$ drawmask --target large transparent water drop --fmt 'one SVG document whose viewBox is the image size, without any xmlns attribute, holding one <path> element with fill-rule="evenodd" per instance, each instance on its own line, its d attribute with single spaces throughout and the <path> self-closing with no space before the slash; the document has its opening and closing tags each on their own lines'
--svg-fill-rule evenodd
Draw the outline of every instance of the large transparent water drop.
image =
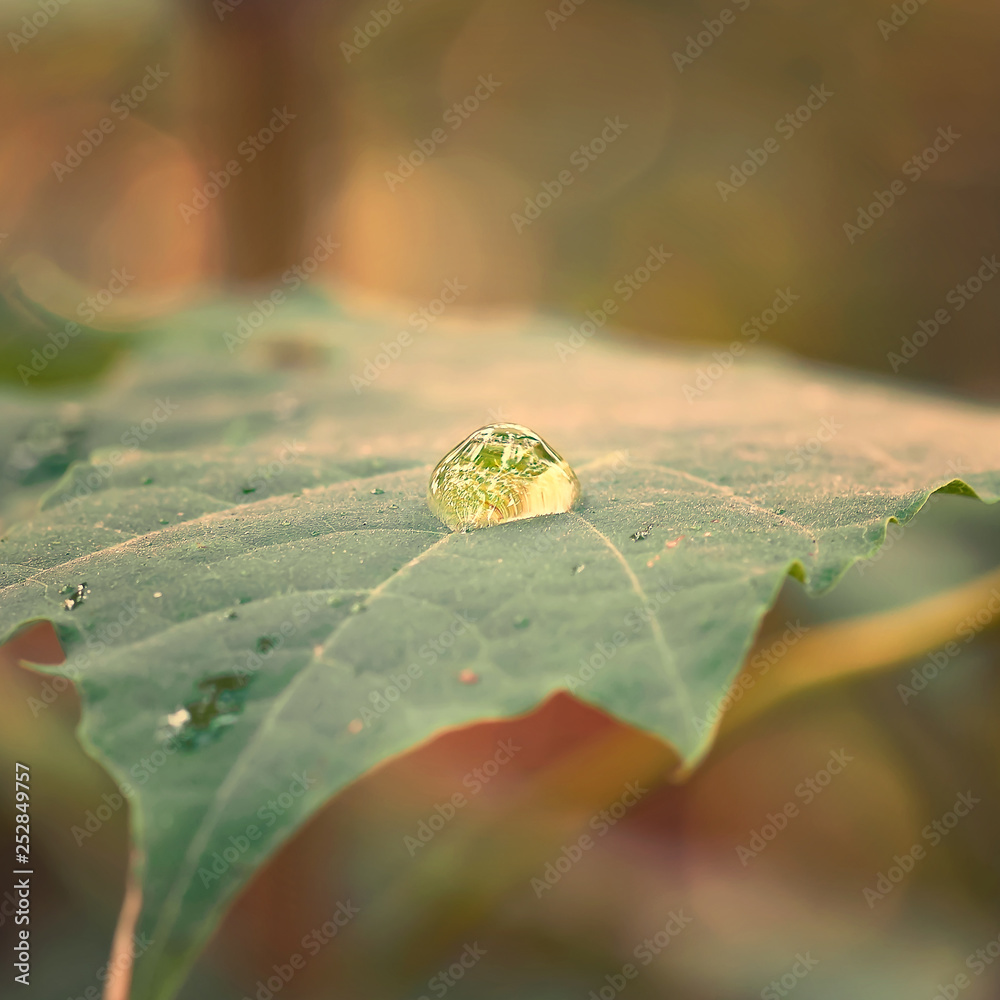
<svg viewBox="0 0 1000 1000">
<path fill-rule="evenodd" d="M 432 472 L 428 489 L 428 503 L 434 514 L 455 530 L 470 530 L 513 520 L 569 511 L 581 492 L 578 480 L 568 463 L 539 436 L 525 426 L 501 422 L 480 428 L 445 455 Z"/>
</svg>

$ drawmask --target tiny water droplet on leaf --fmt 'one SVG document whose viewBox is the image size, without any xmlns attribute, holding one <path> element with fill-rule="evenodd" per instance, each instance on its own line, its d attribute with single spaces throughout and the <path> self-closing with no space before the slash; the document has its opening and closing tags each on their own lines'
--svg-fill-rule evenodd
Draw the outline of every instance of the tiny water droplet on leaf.
<svg viewBox="0 0 1000 1000">
<path fill-rule="evenodd" d="M 530 619 L 526 617 L 523 617 L 519 619 L 515 619 L 514 623 L 514 627 L 518 629 L 523 629 L 527 627 L 530 623 Z"/>
<path fill-rule="evenodd" d="M 450 451 L 435 467 L 429 482 L 427 500 L 432 512 L 454 530 L 471 530 L 514 520 L 569 511 L 581 492 L 578 480 L 568 463 L 534 432 L 521 425 L 504 423 L 489 425 L 479 429 Z"/>
<path fill-rule="evenodd" d="M 630 536 L 632 540 L 637 542 L 646 539 L 651 531 L 652 526 L 651 524 L 639 529 Z"/>
<path fill-rule="evenodd" d="M 226 674 L 202 680 L 197 686 L 202 695 L 165 716 L 165 723 L 158 734 L 161 740 L 173 743 L 185 750 L 194 750 L 214 740 L 227 728 L 235 723 L 243 709 L 246 688 L 249 683 L 249 678 L 235 674 Z"/>
<path fill-rule="evenodd" d="M 385 491 L 379 488 L 374 488 L 369 492 L 373 495 L 383 495 Z"/>
<path fill-rule="evenodd" d="M 67 585 L 61 589 L 60 594 L 64 597 L 63 604 L 65 610 L 72 611 L 85 602 L 90 593 L 89 589 L 85 581 L 77 585 Z"/>
</svg>

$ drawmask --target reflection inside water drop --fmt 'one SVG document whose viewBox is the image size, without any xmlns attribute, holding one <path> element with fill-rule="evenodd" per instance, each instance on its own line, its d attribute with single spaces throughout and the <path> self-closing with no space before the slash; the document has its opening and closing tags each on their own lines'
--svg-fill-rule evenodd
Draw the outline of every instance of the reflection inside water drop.
<svg viewBox="0 0 1000 1000">
<path fill-rule="evenodd" d="M 428 487 L 428 503 L 434 514 L 455 530 L 470 530 L 513 520 L 569 511 L 581 492 L 578 480 L 568 463 L 534 432 L 522 425 L 502 423 L 481 427 L 449 452 L 433 470 Z"/>
</svg>

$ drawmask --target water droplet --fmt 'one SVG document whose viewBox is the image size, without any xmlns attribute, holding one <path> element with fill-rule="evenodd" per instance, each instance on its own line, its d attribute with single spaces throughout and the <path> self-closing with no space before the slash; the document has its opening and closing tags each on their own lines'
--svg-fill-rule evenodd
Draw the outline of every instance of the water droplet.
<svg viewBox="0 0 1000 1000">
<path fill-rule="evenodd" d="M 162 597 L 162 592 L 158 591 L 153 593 L 153 597 L 157 599 Z"/>
<path fill-rule="evenodd" d="M 383 495 L 385 491 L 379 488 L 374 488 L 369 492 L 373 495 Z"/>
<path fill-rule="evenodd" d="M 196 749 L 215 739 L 227 728 L 235 723 L 243 708 L 249 678 L 232 673 L 202 680 L 197 687 L 203 694 L 167 715 L 159 733 L 161 740 L 170 741 L 186 750 Z"/>
<path fill-rule="evenodd" d="M 579 496 L 580 486 L 574 471 L 546 442 L 528 428 L 516 424 L 500 423 L 480 428 L 449 452 L 435 467 L 429 482 L 427 500 L 432 512 L 454 530 L 468 530 L 541 515 L 567 512 Z"/>
<path fill-rule="evenodd" d="M 169 523 L 170 522 L 166 519 L 161 518 L 160 520 L 159 518 L 159 522 L 161 525 L 165 525 Z"/>
<path fill-rule="evenodd" d="M 357 602 L 351 605 L 349 610 L 351 614 L 356 614 L 368 611 L 367 610 L 367 606 L 362 602 Z"/>
<path fill-rule="evenodd" d="M 154 481 L 153 477 L 145 477 L 141 482 L 142 486 L 153 485 Z"/>
<path fill-rule="evenodd" d="M 239 618 L 238 614 L 235 610 L 231 610 L 224 616 L 226 620 L 235 620 Z"/>
<path fill-rule="evenodd" d="M 515 619 L 513 624 L 516 629 L 523 629 L 527 627 L 530 623 L 530 619 L 526 617 L 521 617 L 523 618 Z"/>
<path fill-rule="evenodd" d="M 65 610 L 72 611 L 85 602 L 90 593 L 89 589 L 85 581 L 77 585 L 67 585 L 61 589 L 60 594 L 65 598 L 62 603 Z"/>
<path fill-rule="evenodd" d="M 480 679 L 479 675 L 470 669 L 466 668 L 459 672 L 458 678 L 461 683 L 470 685 L 478 683 Z"/>
<path fill-rule="evenodd" d="M 582 564 L 574 565 L 573 570 L 574 574 L 578 574 L 582 572 L 586 568 L 586 564 Z"/>
<path fill-rule="evenodd" d="M 646 539 L 651 531 L 652 525 L 650 524 L 644 528 L 640 528 L 630 536 L 632 540 L 637 542 Z"/>
</svg>

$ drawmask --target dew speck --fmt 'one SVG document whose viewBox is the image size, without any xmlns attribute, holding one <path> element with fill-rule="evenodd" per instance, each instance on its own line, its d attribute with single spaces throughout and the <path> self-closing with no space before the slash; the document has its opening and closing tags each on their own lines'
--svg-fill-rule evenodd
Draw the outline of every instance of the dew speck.
<svg viewBox="0 0 1000 1000">
<path fill-rule="evenodd" d="M 179 730 L 191 720 L 191 713 L 185 708 L 181 708 L 175 712 L 169 713 L 166 717 L 167 726 Z"/>
<path fill-rule="evenodd" d="M 161 518 L 159 521 L 160 524 L 163 525 L 169 524 L 169 520 Z"/>
<path fill-rule="evenodd" d="M 373 495 L 384 495 L 385 491 L 379 488 L 374 488 L 369 492 Z"/>
<path fill-rule="evenodd" d="M 153 598 L 158 599 L 162 597 L 162 592 L 157 591 L 152 594 Z"/>
<path fill-rule="evenodd" d="M 141 481 L 141 485 L 145 486 L 152 485 L 154 481 L 153 477 L 146 477 Z"/>
<path fill-rule="evenodd" d="M 352 604 L 349 610 L 351 614 L 357 614 L 365 612 L 368 610 L 367 605 L 362 602 L 357 602 Z"/>
<path fill-rule="evenodd" d="M 573 569 L 573 573 L 576 574 L 583 572 L 587 565 L 582 563 L 574 566 Z"/>
<path fill-rule="evenodd" d="M 470 685 L 478 683 L 480 679 L 479 675 L 469 668 L 461 670 L 458 676 L 459 681 L 464 684 Z"/>
<path fill-rule="evenodd" d="M 67 585 L 60 590 L 60 594 L 64 599 L 62 603 L 65 610 L 70 611 L 74 610 L 84 603 L 90 594 L 90 590 L 85 582 L 75 585 Z"/>
<path fill-rule="evenodd" d="M 508 423 L 497 423 L 480 428 L 446 454 L 431 473 L 426 500 L 432 512 L 453 530 L 467 531 L 515 520 L 569 511 L 581 492 L 578 480 L 570 465 L 537 434 L 524 426 Z"/>
<path fill-rule="evenodd" d="M 522 617 L 514 620 L 513 624 L 515 629 L 523 629 L 528 627 L 530 623 L 530 618 L 526 617 Z"/>
<path fill-rule="evenodd" d="M 194 750 L 215 740 L 229 727 L 235 723 L 243 710 L 249 678 L 235 674 L 227 674 L 205 679 L 197 685 L 200 696 L 166 715 L 158 735 L 162 741 L 172 743 L 185 750 Z"/>
<path fill-rule="evenodd" d="M 653 525 L 650 524 L 643 528 L 637 530 L 629 537 L 635 542 L 644 540 L 648 537 Z"/>
</svg>

